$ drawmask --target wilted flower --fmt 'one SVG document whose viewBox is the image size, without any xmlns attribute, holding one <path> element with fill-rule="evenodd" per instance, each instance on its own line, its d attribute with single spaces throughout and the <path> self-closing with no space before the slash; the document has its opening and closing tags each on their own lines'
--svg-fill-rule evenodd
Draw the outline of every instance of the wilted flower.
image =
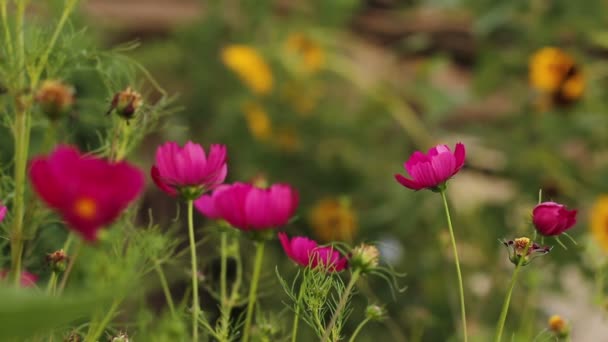
<svg viewBox="0 0 608 342">
<path fill-rule="evenodd" d="M 200 197 L 204 192 L 212 190 L 224 182 L 227 172 L 226 160 L 227 162 L 226 147 L 223 145 L 211 145 L 208 156 L 206 156 L 203 148 L 198 144 L 188 141 L 182 149 L 176 142 L 168 142 L 163 145 L 159 146 L 156 152 L 156 162 L 151 170 L 151 174 L 154 181 L 159 188 L 171 196 L 179 195 L 186 199 L 194 200 Z"/>
<path fill-rule="evenodd" d="M 553 315 L 549 318 L 548 322 L 548 326 L 549 330 L 555 334 L 558 338 L 564 338 L 568 336 L 569 334 L 569 327 L 567 323 L 561 316 L 557 315 Z"/>
<path fill-rule="evenodd" d="M 564 205 L 553 202 L 543 202 L 536 206 L 533 211 L 533 223 L 537 231 L 544 236 L 552 236 L 559 235 L 573 227 L 576 222 L 576 218 L 577 210 L 568 210 Z"/>
<path fill-rule="evenodd" d="M 21 274 L 20 279 L 20 283 L 21 287 L 33 287 L 35 286 L 38 279 L 38 276 L 33 274 L 26 271 L 22 271 Z M 0 279 L 4 279 L 8 276 L 9 272 L 6 270 L 0 270 Z"/>
<path fill-rule="evenodd" d="M 141 106 L 143 103 L 141 95 L 130 87 L 128 87 L 122 91 L 115 94 L 111 103 L 111 106 L 108 114 L 114 111 L 120 116 L 128 120 L 133 118 L 136 112 Z"/>
<path fill-rule="evenodd" d="M 310 213 L 308 218 L 312 228 L 316 236 L 325 242 L 334 241 L 342 241 L 351 242 L 357 230 L 357 218 L 356 214 L 352 209 L 350 202 L 347 198 L 340 198 L 328 197 L 322 199 L 315 204 Z"/>
<path fill-rule="evenodd" d="M 349 261 L 349 264 L 352 269 L 361 271 L 363 273 L 367 273 L 375 269 L 379 264 L 380 251 L 373 245 L 362 244 L 352 249 L 351 254 Z"/>
<path fill-rule="evenodd" d="M 68 257 L 64 251 L 65 250 L 61 249 L 49 254 L 47 254 L 46 259 L 46 260 L 53 272 L 55 272 L 59 273 L 64 271 L 66 267 L 68 259 Z"/>
<path fill-rule="evenodd" d="M 255 102 L 248 102 L 243 108 L 249 131 L 252 136 L 257 139 L 261 141 L 267 141 L 271 138 L 272 134 L 272 124 L 269 116 L 263 107 L 259 103 Z"/>
<path fill-rule="evenodd" d="M 417 151 L 412 154 L 408 160 L 404 163 L 404 167 L 412 179 L 409 179 L 400 174 L 396 174 L 395 177 L 398 182 L 409 189 L 416 190 L 426 189 L 437 190 L 444 186 L 446 181 L 456 174 L 460 170 L 464 164 L 465 158 L 465 146 L 461 143 L 457 143 L 453 154 L 447 145 L 439 145 L 430 149 L 427 154 Z"/>
<path fill-rule="evenodd" d="M 323 247 L 319 247 L 315 241 L 305 237 L 292 237 L 290 241 L 289 237 L 286 234 L 281 232 L 277 235 L 285 252 L 289 258 L 298 264 L 305 267 L 316 268 L 320 266 L 329 272 L 338 272 L 347 267 L 347 259 L 343 257 L 336 249 L 330 246 Z"/>
<path fill-rule="evenodd" d="M 585 88 L 585 81 L 582 73 L 572 57 L 560 49 L 553 47 L 544 47 L 532 55 L 529 66 L 529 76 L 532 87 L 545 95 L 550 96 L 552 102 L 559 104 L 567 104 L 579 99 L 583 95 Z"/>
<path fill-rule="evenodd" d="M 591 232 L 594 239 L 607 254 L 608 252 L 608 195 L 602 195 L 597 198 L 590 212 L 590 218 Z"/>
<path fill-rule="evenodd" d="M 252 92 L 261 95 L 265 95 L 271 92 L 273 85 L 273 76 L 270 68 L 255 48 L 245 45 L 229 45 L 222 50 L 221 54 L 222 62 L 230 69 L 237 74 L 243 83 L 249 87 Z"/>
<path fill-rule="evenodd" d="M 509 252 L 509 259 L 513 264 L 517 265 L 521 262 L 521 266 L 524 266 L 528 264 L 535 258 L 549 253 L 552 247 L 548 246 L 542 246 L 532 241 L 526 237 L 521 237 L 513 240 L 503 241 L 503 243 L 507 248 Z"/>
<path fill-rule="evenodd" d="M 223 219 L 236 228 L 246 231 L 257 231 L 277 228 L 286 225 L 295 212 L 298 204 L 298 193 L 287 184 L 275 184 L 266 189 L 257 188 L 250 184 L 242 183 L 236 183 L 214 192 L 211 196 L 195 202 L 196 207 L 204 214 Z"/>
<path fill-rule="evenodd" d="M 365 312 L 365 316 L 371 320 L 375 321 L 379 321 L 383 320 L 386 316 L 386 310 L 382 307 L 378 305 L 372 304 L 367 307 Z"/>
<path fill-rule="evenodd" d="M 93 241 L 97 239 L 97 234 L 100 229 L 114 221 L 120 214 L 143 190 L 144 182 L 143 174 L 138 169 L 123 161 L 116 163 L 112 163 L 100 158 L 90 155 L 82 155 L 76 148 L 64 145 L 58 147 L 48 156 L 39 156 L 32 160 L 29 175 L 34 189 L 44 202 L 53 209 L 59 212 L 70 228 L 77 232 L 86 240 Z"/>
<path fill-rule="evenodd" d="M 58 119 L 70 109 L 74 102 L 74 89 L 70 86 L 66 85 L 60 81 L 56 80 L 44 80 L 35 95 L 36 102 L 40 105 L 42 110 L 47 117 L 52 120 Z"/>
<path fill-rule="evenodd" d="M 325 55 L 324 51 L 318 43 L 309 37 L 301 33 L 293 33 L 288 36 L 285 45 L 286 51 L 295 55 L 301 60 L 302 70 L 310 73 L 314 73 L 323 67 L 325 63 Z"/>
</svg>

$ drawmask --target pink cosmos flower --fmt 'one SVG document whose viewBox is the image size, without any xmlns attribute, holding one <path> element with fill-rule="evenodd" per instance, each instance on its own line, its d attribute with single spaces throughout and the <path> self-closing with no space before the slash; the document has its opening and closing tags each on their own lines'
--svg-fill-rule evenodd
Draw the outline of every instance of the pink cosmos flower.
<svg viewBox="0 0 608 342">
<path fill-rule="evenodd" d="M 347 259 L 343 257 L 337 250 L 331 247 L 319 247 L 316 241 L 314 241 L 305 237 L 293 237 L 290 241 L 286 234 L 281 232 L 278 236 L 284 250 L 288 257 L 298 264 L 305 267 L 315 268 L 321 265 L 328 268 L 326 269 L 330 272 L 337 272 L 341 271 L 347 267 Z"/>
<path fill-rule="evenodd" d="M 198 144 L 188 141 L 182 149 L 176 142 L 168 142 L 163 145 L 159 146 L 156 152 L 156 162 L 151 171 L 151 175 L 154 181 L 159 188 L 171 196 L 181 195 L 187 198 L 194 199 L 198 198 L 205 192 L 213 189 L 223 183 L 227 174 L 227 167 L 226 163 L 227 159 L 226 148 L 224 145 L 211 145 L 208 156 L 206 156 L 204 149 Z"/>
<path fill-rule="evenodd" d="M 533 211 L 533 223 L 539 233 L 545 236 L 553 236 L 561 234 L 575 225 L 576 221 L 577 210 L 568 210 L 564 205 L 553 202 L 543 202 L 536 206 Z"/>
<path fill-rule="evenodd" d="M 6 215 L 8 210 L 6 206 L 4 206 L 0 201 L 0 221 L 1 223 L 4 219 Z"/>
<path fill-rule="evenodd" d="M 404 167 L 412 179 L 409 179 L 400 174 L 395 175 L 396 180 L 401 184 L 406 187 L 413 190 L 430 189 L 435 189 L 441 186 L 461 169 L 464 164 L 466 151 L 465 146 L 461 143 L 457 143 L 455 147 L 455 151 L 452 153 L 447 145 L 438 145 L 430 149 L 426 155 L 418 151 L 414 152 L 408 160 L 404 163 Z"/>
<path fill-rule="evenodd" d="M 223 187 L 214 193 L 210 197 L 206 197 L 196 203 L 198 209 L 204 214 L 211 218 L 224 219 L 234 227 L 247 231 L 271 229 L 286 225 L 295 212 L 298 202 L 298 193 L 289 186 L 284 184 L 275 184 L 266 189 L 257 188 L 250 184 L 242 183 L 236 183 L 229 186 Z"/>
<path fill-rule="evenodd" d="M 60 214 L 70 228 L 77 232 L 87 241 L 96 241 L 98 230 L 114 221 L 120 214 L 143 190 L 144 182 L 144 177 L 141 171 L 126 162 L 111 163 L 105 160 L 89 155 L 82 155 L 76 148 L 68 146 L 59 146 L 48 156 L 38 156 L 31 163 L 29 174 L 33 188 L 45 203 Z"/>
<path fill-rule="evenodd" d="M 213 220 L 222 219 L 221 215 L 218 211 L 215 206 L 215 201 L 219 194 L 225 190 L 230 188 L 230 185 L 223 184 L 219 186 L 214 190 L 212 194 L 204 195 L 198 199 L 194 201 L 194 205 L 197 210 L 202 214 L 208 218 Z"/>
<path fill-rule="evenodd" d="M 38 276 L 33 274 L 26 271 L 22 271 L 21 275 L 20 280 L 21 287 L 34 287 L 38 279 Z M 6 270 L 0 270 L 0 279 L 5 279 L 8 275 L 9 272 Z"/>
</svg>

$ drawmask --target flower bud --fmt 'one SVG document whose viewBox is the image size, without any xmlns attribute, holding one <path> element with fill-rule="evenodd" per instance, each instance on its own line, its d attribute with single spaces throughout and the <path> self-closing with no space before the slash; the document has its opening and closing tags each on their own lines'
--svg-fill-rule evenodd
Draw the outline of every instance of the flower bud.
<svg viewBox="0 0 608 342">
<path fill-rule="evenodd" d="M 51 120 L 56 120 L 69 111 L 74 102 L 74 89 L 57 80 L 45 80 L 41 85 L 35 95 L 35 100 L 40 106 L 44 114 Z"/>
<path fill-rule="evenodd" d="M 521 266 L 524 266 L 528 264 L 535 258 L 539 256 L 547 254 L 552 248 L 548 246 L 541 246 L 526 237 L 522 237 L 512 240 L 502 242 L 508 248 L 510 261 L 515 265 L 519 265 L 521 261 Z"/>
<path fill-rule="evenodd" d="M 555 236 L 560 234 L 573 227 L 576 222 L 576 218 L 577 210 L 567 210 L 564 205 L 553 202 L 543 202 L 536 206 L 533 211 L 533 223 L 537 231 L 544 236 Z"/>
<path fill-rule="evenodd" d="M 548 326 L 549 330 L 553 332 L 558 338 L 564 338 L 568 336 L 569 334 L 569 327 L 567 323 L 561 316 L 557 315 L 554 315 L 549 318 L 548 322 Z"/>
<path fill-rule="evenodd" d="M 376 321 L 380 321 L 384 319 L 386 315 L 386 310 L 382 307 L 378 305 L 372 304 L 374 305 L 369 305 L 366 309 L 365 313 L 365 317 L 371 320 Z"/>
<path fill-rule="evenodd" d="M 64 338 L 64 342 L 79 342 L 83 341 L 82 337 L 75 331 L 72 331 L 68 336 Z"/>
<path fill-rule="evenodd" d="M 127 87 L 126 89 L 122 91 L 115 94 L 111 104 L 110 110 L 108 112 L 109 115 L 112 111 L 116 111 L 117 114 L 127 120 L 129 120 L 133 118 L 136 112 L 141 106 L 143 103 L 141 95 L 137 92 L 131 89 L 131 87 Z"/>
<path fill-rule="evenodd" d="M 49 254 L 47 254 L 46 259 L 47 262 L 51 268 L 53 272 L 60 273 L 64 271 L 66 267 L 68 259 L 68 257 L 65 253 L 63 249 L 61 249 Z"/>
<path fill-rule="evenodd" d="M 120 332 L 119 334 L 111 339 L 111 342 L 129 342 L 130 340 L 126 332 Z"/>
<path fill-rule="evenodd" d="M 379 263 L 379 258 L 380 254 L 378 249 L 372 245 L 362 244 L 354 248 L 351 252 L 352 254 L 349 263 L 350 267 L 363 273 L 367 273 L 371 271 L 377 267 Z"/>
</svg>

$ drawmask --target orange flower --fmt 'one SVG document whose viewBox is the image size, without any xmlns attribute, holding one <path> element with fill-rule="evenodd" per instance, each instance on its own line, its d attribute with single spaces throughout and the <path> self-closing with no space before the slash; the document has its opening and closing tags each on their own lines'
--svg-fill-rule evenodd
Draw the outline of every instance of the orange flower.
<svg viewBox="0 0 608 342">
<path fill-rule="evenodd" d="M 325 63 L 325 53 L 319 44 L 309 37 L 301 33 L 291 33 L 288 37 L 285 43 L 285 49 L 290 53 L 297 55 L 301 62 L 301 69 L 306 72 L 313 73 L 321 69 Z"/>
<path fill-rule="evenodd" d="M 554 104 L 567 104 L 576 101 L 582 97 L 585 89 L 585 80 L 582 72 L 572 56 L 557 48 L 553 47 L 545 47 L 534 53 L 530 59 L 529 66 L 529 77 L 531 86 L 545 96 L 549 96 Z"/>
<path fill-rule="evenodd" d="M 350 202 L 347 198 L 342 198 L 328 197 L 322 199 L 317 202 L 310 212 L 308 218 L 314 233 L 318 238 L 324 242 L 335 241 L 342 241 L 351 242 L 356 234 L 357 228 L 357 216 L 351 207 Z"/>
<path fill-rule="evenodd" d="M 222 50 L 221 54 L 222 62 L 239 77 L 244 84 L 254 93 L 260 95 L 265 95 L 271 92 L 273 85 L 273 76 L 270 68 L 263 58 L 255 48 L 245 45 L 229 45 Z"/>
</svg>

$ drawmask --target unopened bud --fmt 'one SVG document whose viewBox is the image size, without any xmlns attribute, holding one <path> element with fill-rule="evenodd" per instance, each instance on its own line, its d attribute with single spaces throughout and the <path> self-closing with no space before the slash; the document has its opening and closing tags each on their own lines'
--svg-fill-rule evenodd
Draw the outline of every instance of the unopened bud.
<svg viewBox="0 0 608 342">
<path fill-rule="evenodd" d="M 64 271 L 66 267 L 68 259 L 68 257 L 65 253 L 63 249 L 59 250 L 49 254 L 47 254 L 46 259 L 47 262 L 51 268 L 53 272 L 60 273 Z"/>
<path fill-rule="evenodd" d="M 386 315 L 386 311 L 383 307 L 373 304 L 375 305 L 369 305 L 366 309 L 365 313 L 365 317 L 375 321 L 380 321 L 384 319 Z"/>
<path fill-rule="evenodd" d="M 141 106 L 143 103 L 141 95 L 137 92 L 131 89 L 131 87 L 127 87 L 126 89 L 122 91 L 115 94 L 111 104 L 110 110 L 108 112 L 109 115 L 114 110 L 120 116 L 128 120 L 133 118 L 136 112 Z"/>
<path fill-rule="evenodd" d="M 558 338 L 563 338 L 568 336 L 569 334 L 569 328 L 567 323 L 561 316 L 557 315 L 554 315 L 549 318 L 548 322 L 549 330 L 553 332 Z"/>
<path fill-rule="evenodd" d="M 83 341 L 82 337 L 77 333 L 78 332 L 72 331 L 68 336 L 64 338 L 64 342 L 79 342 Z"/>
<path fill-rule="evenodd" d="M 379 258 L 380 254 L 378 249 L 374 245 L 361 244 L 360 246 L 356 247 L 352 250 L 352 255 L 349 261 L 350 267 L 356 270 L 360 270 L 362 273 L 366 273 L 374 269 L 378 266 L 379 262 Z"/>
<path fill-rule="evenodd" d="M 120 332 L 119 334 L 111 339 L 111 342 L 129 342 L 130 340 L 126 332 Z"/>
<path fill-rule="evenodd" d="M 57 80 L 47 80 L 42 83 L 35 96 L 35 100 L 40 106 L 44 114 L 51 120 L 56 120 L 69 111 L 74 102 L 74 89 L 71 87 Z"/>
</svg>

